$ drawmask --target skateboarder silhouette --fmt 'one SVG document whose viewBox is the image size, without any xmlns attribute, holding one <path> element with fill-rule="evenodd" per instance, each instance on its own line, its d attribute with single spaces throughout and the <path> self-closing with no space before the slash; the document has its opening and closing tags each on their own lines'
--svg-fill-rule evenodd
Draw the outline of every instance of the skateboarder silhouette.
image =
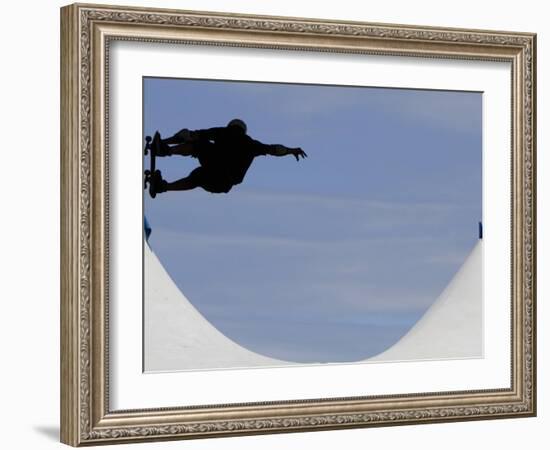
<svg viewBox="0 0 550 450">
<path fill-rule="evenodd" d="M 154 169 L 148 180 L 151 184 L 150 191 L 153 197 L 158 193 L 169 191 L 182 191 L 194 189 L 198 187 L 212 193 L 227 193 L 236 185 L 242 182 L 252 162 L 256 156 L 265 155 L 280 156 L 293 155 L 297 161 L 308 156 L 301 148 L 291 148 L 277 144 L 264 144 L 248 136 L 246 124 L 241 119 L 233 119 L 226 126 L 199 130 L 182 129 L 171 137 L 162 140 L 157 130 L 148 148 L 152 149 L 151 158 L 158 156 L 162 157 L 175 155 L 188 156 L 198 159 L 200 166 L 196 168 L 186 177 L 172 182 L 168 182 L 162 178 L 160 171 Z"/>
</svg>

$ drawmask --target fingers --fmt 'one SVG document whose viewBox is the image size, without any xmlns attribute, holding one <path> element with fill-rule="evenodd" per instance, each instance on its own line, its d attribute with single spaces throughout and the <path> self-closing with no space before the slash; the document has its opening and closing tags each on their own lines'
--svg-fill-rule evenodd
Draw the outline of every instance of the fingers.
<svg viewBox="0 0 550 450">
<path fill-rule="evenodd" d="M 292 153 L 295 157 L 298 162 L 301 156 L 301 158 L 306 158 L 307 156 L 307 154 L 300 148 L 295 148 Z"/>
</svg>

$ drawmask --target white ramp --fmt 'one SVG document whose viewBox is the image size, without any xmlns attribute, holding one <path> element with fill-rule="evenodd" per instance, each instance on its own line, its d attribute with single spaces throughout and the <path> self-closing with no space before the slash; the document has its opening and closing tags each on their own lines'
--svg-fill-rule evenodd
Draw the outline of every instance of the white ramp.
<svg viewBox="0 0 550 450">
<path fill-rule="evenodd" d="M 463 265 L 439 297 L 420 320 L 394 345 L 382 353 L 365 361 L 371 362 L 437 359 L 474 358 L 483 356 L 482 324 L 483 311 L 482 290 L 482 273 L 483 241 L 479 240 Z"/>
<path fill-rule="evenodd" d="M 147 243 L 144 244 L 144 367 L 146 372 L 187 370 L 192 369 L 205 369 L 288 365 L 289 363 L 266 357 L 247 350 L 228 338 L 220 332 L 204 318 L 179 290 Z"/>
<path fill-rule="evenodd" d="M 144 364 L 146 372 L 226 368 L 265 367 L 298 364 L 270 358 L 245 349 L 221 333 L 202 316 L 177 287 L 146 242 L 144 248 L 144 276 L 145 280 L 144 321 Z M 394 345 L 379 355 L 366 359 L 361 362 L 373 362 L 482 357 L 483 349 L 482 342 L 482 241 L 480 240 L 444 291 L 418 322 Z"/>
</svg>

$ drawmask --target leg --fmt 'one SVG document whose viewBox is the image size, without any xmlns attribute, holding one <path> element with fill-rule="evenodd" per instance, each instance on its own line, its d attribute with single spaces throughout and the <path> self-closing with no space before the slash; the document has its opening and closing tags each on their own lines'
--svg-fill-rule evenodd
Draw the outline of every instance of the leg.
<svg viewBox="0 0 550 450">
<path fill-rule="evenodd" d="M 195 189 L 198 185 L 196 183 L 190 176 L 168 183 L 162 188 L 166 191 L 182 191 Z"/>
<path fill-rule="evenodd" d="M 169 148 L 170 154 L 175 154 L 183 156 L 190 156 L 196 158 L 198 158 L 202 165 L 208 164 L 208 160 L 210 156 L 216 149 L 215 144 L 205 140 L 193 140 L 174 145 Z"/>
<path fill-rule="evenodd" d="M 183 156 L 191 156 L 197 153 L 197 149 L 193 142 L 189 142 L 187 143 L 183 143 L 175 145 L 170 147 L 169 150 L 171 154 L 175 154 Z"/>
<path fill-rule="evenodd" d="M 155 134 L 151 145 L 155 148 L 156 155 L 161 157 L 170 156 L 174 154 L 185 156 L 192 156 L 194 148 L 193 143 L 189 138 L 190 133 L 189 130 L 183 129 L 174 135 L 166 139 L 162 139 L 158 130 Z"/>
<path fill-rule="evenodd" d="M 189 176 L 175 181 L 171 183 L 163 183 L 161 192 L 170 191 L 180 191 L 191 190 L 200 187 L 206 191 L 212 193 L 228 193 L 234 185 L 226 180 L 216 178 L 216 173 L 199 166 L 191 172 Z"/>
<path fill-rule="evenodd" d="M 187 129 L 182 129 L 172 136 L 168 138 L 162 140 L 162 142 L 168 145 L 180 144 L 185 143 L 185 142 L 190 140 L 190 138 L 191 132 Z"/>
<path fill-rule="evenodd" d="M 163 183 L 162 191 L 180 191 L 191 190 L 197 187 L 201 186 L 202 174 L 202 167 L 198 167 L 191 172 L 190 175 L 184 178 L 177 180 L 173 182 Z"/>
<path fill-rule="evenodd" d="M 208 141 L 194 139 L 184 140 L 179 138 L 177 134 L 168 139 L 160 140 L 160 145 L 161 149 L 156 151 L 162 156 L 170 156 L 175 154 L 183 156 L 187 156 L 198 157 L 200 153 L 213 149 L 214 145 Z M 186 129 L 181 131 L 187 131 Z"/>
</svg>

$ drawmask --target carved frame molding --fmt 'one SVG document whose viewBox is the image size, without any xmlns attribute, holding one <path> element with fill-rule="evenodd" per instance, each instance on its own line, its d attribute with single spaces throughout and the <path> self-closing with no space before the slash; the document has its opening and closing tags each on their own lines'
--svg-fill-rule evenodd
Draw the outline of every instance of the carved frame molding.
<svg viewBox="0 0 550 450">
<path fill-rule="evenodd" d="M 62 237 L 61 322 L 61 441 L 73 446 L 151 440 L 317 430 L 338 428 L 529 416 L 536 415 L 536 314 L 535 301 L 536 273 L 535 72 L 536 36 L 532 34 L 349 22 L 180 11 L 75 4 L 61 9 L 61 129 Z M 277 402 L 133 411 L 110 411 L 108 393 L 108 156 L 108 119 L 107 102 L 109 43 L 116 39 L 283 49 L 411 56 L 427 58 L 449 58 L 509 61 L 512 66 L 512 269 L 512 385 L 510 389 L 440 393 L 425 393 L 396 396 Z"/>
</svg>

